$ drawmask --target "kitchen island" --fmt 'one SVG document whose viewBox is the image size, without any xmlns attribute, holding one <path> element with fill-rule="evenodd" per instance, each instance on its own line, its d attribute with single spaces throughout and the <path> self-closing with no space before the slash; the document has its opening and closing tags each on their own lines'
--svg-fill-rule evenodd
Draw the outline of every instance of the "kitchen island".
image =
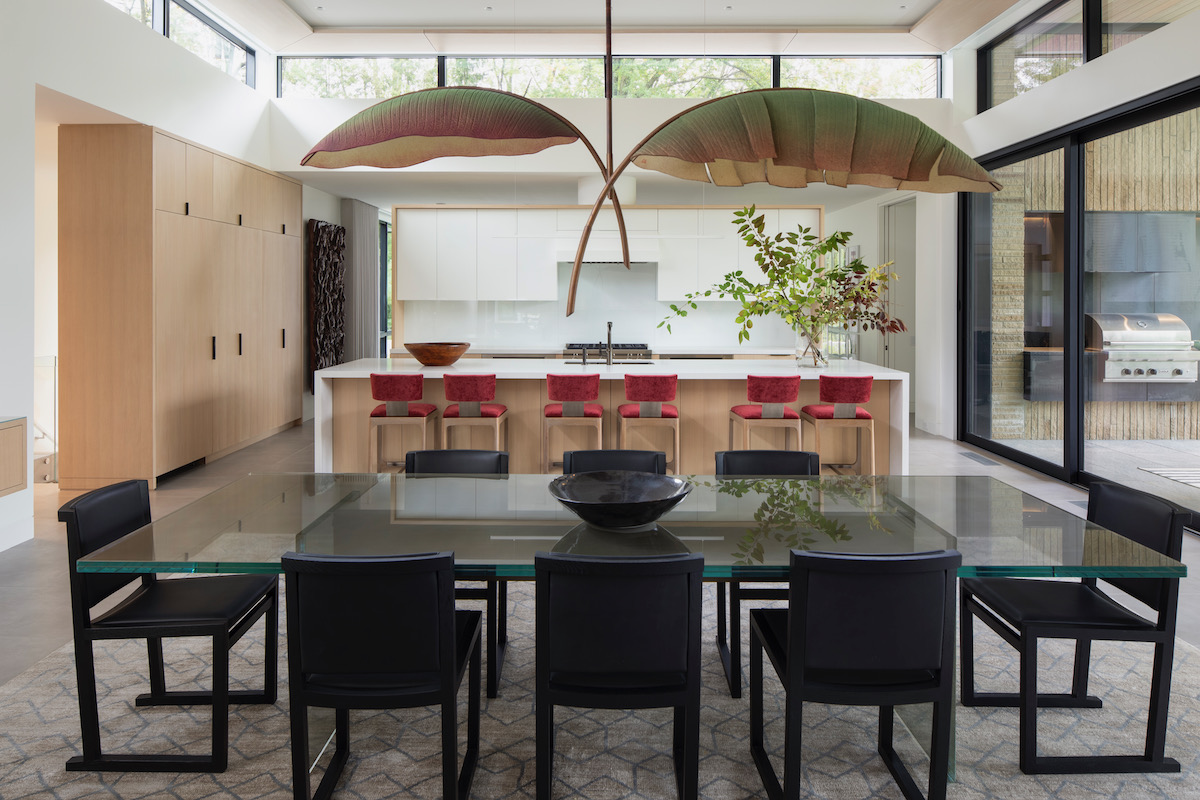
<svg viewBox="0 0 1200 800">
<path fill-rule="evenodd" d="M 424 400 L 442 409 L 447 405 L 441 379 L 447 373 L 465 374 L 494 373 L 497 377 L 497 401 L 508 406 L 507 443 L 512 473 L 540 472 L 543 407 L 547 402 L 545 374 L 600 374 L 600 402 L 605 407 L 604 448 L 617 448 L 617 406 L 624 402 L 624 374 L 677 374 L 679 381 L 676 402 L 680 412 L 680 473 L 712 473 L 714 451 L 729 449 L 729 408 L 746 402 L 746 375 L 801 375 L 800 398 L 793 408 L 816 402 L 819 374 L 871 375 L 875 381 L 871 400 L 865 406 L 875 419 L 875 447 L 877 471 L 906 475 L 908 463 L 908 373 L 854 360 L 833 360 L 823 367 L 799 366 L 792 360 L 766 359 L 651 361 L 607 365 L 602 362 L 583 365 L 552 359 L 462 359 L 448 367 L 425 367 L 412 358 L 362 359 L 315 372 L 315 470 L 319 472 L 374 472 L 368 461 L 368 417 L 377 402 L 370 397 L 369 375 L 374 372 L 419 373 L 425 375 Z M 389 461 L 402 461 L 405 450 L 417 447 L 411 438 L 401 440 L 400 431 L 387 431 L 382 450 Z M 830 437 L 823 461 L 852 461 L 853 434 L 840 441 Z M 554 432 L 552 451 L 592 446 L 568 430 Z M 756 435 L 751 446 L 782 448 L 782 434 L 778 430 Z M 646 439 L 639 433 L 627 446 L 638 449 L 667 449 L 667 440 Z M 471 446 L 487 447 L 483 431 Z M 455 440 L 456 447 L 467 447 L 465 433 Z"/>
</svg>

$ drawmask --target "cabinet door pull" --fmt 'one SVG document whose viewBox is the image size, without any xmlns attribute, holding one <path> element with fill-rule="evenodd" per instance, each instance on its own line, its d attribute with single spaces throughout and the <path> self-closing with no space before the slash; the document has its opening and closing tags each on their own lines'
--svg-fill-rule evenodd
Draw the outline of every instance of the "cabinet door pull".
<svg viewBox="0 0 1200 800">
<path fill-rule="evenodd" d="M 285 223 L 281 225 L 281 232 L 286 235 L 286 225 Z"/>
<path fill-rule="evenodd" d="M 281 330 L 281 347 L 286 349 L 286 327 Z"/>
<path fill-rule="evenodd" d="M 216 341 L 216 336 L 212 336 L 211 338 L 212 356 L 212 360 L 216 360 L 217 356 Z"/>
<path fill-rule="evenodd" d="M 187 202 L 185 202 L 184 211 L 185 215 L 189 215 L 189 210 L 190 204 Z"/>
<path fill-rule="evenodd" d="M 242 218 L 242 214 L 238 214 L 238 224 L 240 227 L 243 223 Z"/>
<path fill-rule="evenodd" d="M 243 348 L 242 341 L 243 337 L 242 333 L 238 333 L 238 354 L 239 356 L 243 355 Z"/>
</svg>

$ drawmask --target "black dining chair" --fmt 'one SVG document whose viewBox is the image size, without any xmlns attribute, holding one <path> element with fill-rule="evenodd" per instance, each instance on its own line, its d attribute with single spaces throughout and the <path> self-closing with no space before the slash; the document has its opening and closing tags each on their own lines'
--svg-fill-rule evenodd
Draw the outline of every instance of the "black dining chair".
<svg viewBox="0 0 1200 800">
<path fill-rule="evenodd" d="M 489 577 L 483 588 L 457 587 L 455 597 L 461 600 L 484 600 L 486 604 L 486 634 L 487 664 L 486 693 L 489 698 L 497 697 L 508 642 L 507 631 L 507 580 Z M 405 471 L 408 476 L 419 477 L 424 474 L 459 474 L 508 476 L 509 456 L 505 451 L 456 449 L 412 451 L 406 452 Z"/>
<path fill-rule="evenodd" d="M 405 470 L 407 474 L 456 474 L 507 475 L 509 471 L 509 455 L 506 451 L 484 450 L 457 449 L 453 450 L 425 450 L 407 451 L 405 459 Z"/>
<path fill-rule="evenodd" d="M 229 703 L 274 704 L 277 691 L 278 611 L 278 580 L 276 575 L 229 575 L 160 580 L 153 574 L 79 572 L 77 560 L 151 523 L 148 484 L 143 480 L 131 480 L 92 490 L 67 502 L 59 510 L 59 520 L 66 523 L 73 629 L 83 753 L 67 761 L 66 769 L 141 772 L 224 772 L 228 763 L 228 713 Z M 147 643 L 150 691 L 135 698 L 136 706 L 179 705 L 212 705 L 211 755 L 143 754 L 106 754 L 102 749 L 94 656 L 95 641 L 144 638 Z M 166 689 L 162 639 L 176 637 L 207 637 L 212 639 L 212 691 L 170 691 Z M 265 618 L 264 690 L 229 690 L 229 649 L 261 618 Z M 108 610 L 92 614 L 92 609 L 136 581 L 140 584 Z"/>
<path fill-rule="evenodd" d="M 620 709 L 672 707 L 674 711 L 672 747 L 678 796 L 683 800 L 694 800 L 698 796 L 701 587 L 703 555 L 689 554 L 650 557 L 609 557 L 538 553 L 535 557 L 536 591 L 536 798 L 550 800 L 553 788 L 554 706 Z"/>
<path fill-rule="evenodd" d="M 584 450 L 566 451 L 563 455 L 563 474 L 594 471 L 613 471 L 620 470 L 649 472 L 662 475 L 666 475 L 666 453 L 662 451 L 605 449 L 603 450 Z"/>
<path fill-rule="evenodd" d="M 1150 620 L 1131 610 L 1101 590 L 1095 578 L 1075 582 L 1003 578 L 965 578 L 961 583 L 961 700 L 965 706 L 1016 706 L 1019 710 L 1019 762 L 1022 772 L 1033 774 L 1152 772 L 1178 772 L 1180 763 L 1164 755 L 1179 589 L 1178 578 L 1112 578 L 1102 580 L 1146 605 L 1154 613 Z M 1039 756 L 1037 752 L 1037 708 L 1099 708 L 1103 701 L 1087 693 L 1092 641 L 1140 641 L 1155 644 L 1144 752 L 1126 755 Z M 1086 519 L 1173 559 L 1180 560 L 1184 528 L 1192 523 L 1192 512 L 1148 493 L 1109 482 L 1094 482 L 1090 486 Z M 974 682 L 974 623 L 976 616 L 1020 653 L 1019 692 L 978 692 Z M 1040 639 L 1071 639 L 1076 642 L 1071 691 L 1063 695 L 1037 692 L 1037 650 Z M 1105 547 L 1105 538 L 1098 533 L 1085 533 L 1084 549 Z"/>
<path fill-rule="evenodd" d="M 716 583 L 717 607 L 717 647 L 724 666 L 731 697 L 740 698 L 742 691 L 741 636 L 741 600 L 787 600 L 788 593 L 786 588 L 755 588 L 743 589 L 739 581 L 729 580 L 728 633 L 726 622 L 725 582 Z M 754 450 L 715 451 L 715 473 L 716 477 L 810 477 L 819 475 L 820 466 L 818 453 L 803 451 L 771 450 Z"/>
<path fill-rule="evenodd" d="M 792 550 L 788 609 L 755 609 L 751 611 L 750 696 L 750 751 L 770 800 L 797 800 L 801 795 L 801 763 L 804 702 L 880 707 L 877 750 L 907 800 L 919 800 L 923 794 L 893 746 L 894 706 L 932 702 L 933 715 L 927 800 L 945 800 L 947 788 L 953 707 L 955 579 L 962 556 L 954 550 L 909 554 L 881 555 L 821 553 Z M 786 691 L 782 784 L 769 759 L 764 737 L 764 652 Z"/>
<path fill-rule="evenodd" d="M 310 800 L 309 707 L 335 709 L 335 752 L 312 798 L 324 800 L 332 795 L 349 755 L 349 712 L 353 709 L 388 709 L 440 706 L 443 797 L 447 800 L 467 800 L 479 752 L 481 698 L 480 611 L 454 609 L 454 561 L 452 552 L 389 556 L 345 556 L 287 553 L 282 557 L 286 600 L 293 787 L 295 800 Z M 457 695 L 469 669 L 467 735 L 461 770 L 458 766 Z"/>
</svg>

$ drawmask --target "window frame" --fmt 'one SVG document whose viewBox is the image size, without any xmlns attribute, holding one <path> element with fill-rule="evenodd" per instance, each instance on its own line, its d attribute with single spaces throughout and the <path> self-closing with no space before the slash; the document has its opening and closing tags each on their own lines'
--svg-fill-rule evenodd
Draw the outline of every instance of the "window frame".
<svg viewBox="0 0 1200 800">
<path fill-rule="evenodd" d="M 256 50 L 244 40 L 217 21 L 208 13 L 188 0 L 152 0 L 150 28 L 160 35 L 170 39 L 170 3 L 174 2 L 198 21 L 231 44 L 245 53 L 246 61 L 246 73 L 244 83 L 251 88 L 256 88 Z"/>
<path fill-rule="evenodd" d="M 935 63 L 936 73 L 936 92 L 934 97 L 906 98 L 883 97 L 877 98 L 868 98 L 876 101 L 898 99 L 942 99 L 944 89 L 943 54 L 913 54 L 891 53 L 889 54 L 823 54 L 815 55 L 791 54 L 775 57 L 780 67 L 780 71 L 775 77 L 774 86 L 780 89 L 782 77 L 782 62 L 786 59 L 860 59 L 867 60 L 910 59 L 926 59 L 931 60 Z M 1060 0 L 1065 3 L 1071 0 Z"/>
<path fill-rule="evenodd" d="M 828 54 L 812 55 L 796 54 L 782 55 L 748 54 L 716 56 L 702 54 L 682 55 L 622 54 L 613 58 L 644 59 L 694 59 L 709 58 L 732 59 L 766 59 L 770 61 L 771 77 L 771 88 L 781 88 L 781 71 L 783 58 L 843 58 L 866 59 L 927 58 L 935 60 L 937 75 L 937 98 L 919 98 L 924 99 L 939 99 L 943 97 L 944 85 L 944 60 L 942 54 L 916 54 L 890 53 L 886 54 Z M 282 98 L 283 62 L 290 59 L 394 58 L 399 59 L 430 58 L 428 54 L 397 54 L 374 53 L 370 54 L 295 54 L 281 55 L 276 58 L 276 75 L 275 98 Z M 453 53 L 437 55 L 438 76 L 437 88 L 447 87 L 447 60 L 457 58 L 491 58 L 494 54 Z M 501 56 L 508 58 L 544 59 L 551 58 L 574 59 L 603 59 L 603 54 L 589 55 L 574 55 L 523 54 L 516 56 Z M 1059 0 L 1066 3 L 1071 0 Z M 894 98 L 879 98 L 883 100 Z M 388 98 L 374 98 L 380 100 Z"/>
<path fill-rule="evenodd" d="M 973 195 L 960 192 L 958 204 L 958 343 L 957 362 L 958 368 L 956 438 L 1053 477 L 1085 486 L 1104 477 L 1086 471 L 1084 427 L 1086 423 L 1083 393 L 1084 368 L 1081 357 L 1083 330 L 1083 221 L 1085 194 L 1086 143 L 1200 107 L 1200 75 L 1010 146 L 989 153 L 975 159 L 989 171 L 1063 147 L 1064 151 L 1063 207 L 1066 236 L 1064 250 L 1064 411 L 1063 464 L 1059 466 L 968 430 L 973 399 L 974 364 L 970 346 L 973 322 L 971 311 L 976 286 L 972 260 L 975 243 L 973 235 Z"/>
</svg>

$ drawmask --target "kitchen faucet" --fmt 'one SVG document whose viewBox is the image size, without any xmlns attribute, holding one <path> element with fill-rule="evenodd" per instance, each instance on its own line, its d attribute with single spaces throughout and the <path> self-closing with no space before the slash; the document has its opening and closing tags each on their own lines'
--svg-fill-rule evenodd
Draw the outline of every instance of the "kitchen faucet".
<svg viewBox="0 0 1200 800">
<path fill-rule="evenodd" d="M 612 329 L 612 321 L 607 321 L 607 349 L 606 364 L 609 366 L 613 365 Z"/>
</svg>

